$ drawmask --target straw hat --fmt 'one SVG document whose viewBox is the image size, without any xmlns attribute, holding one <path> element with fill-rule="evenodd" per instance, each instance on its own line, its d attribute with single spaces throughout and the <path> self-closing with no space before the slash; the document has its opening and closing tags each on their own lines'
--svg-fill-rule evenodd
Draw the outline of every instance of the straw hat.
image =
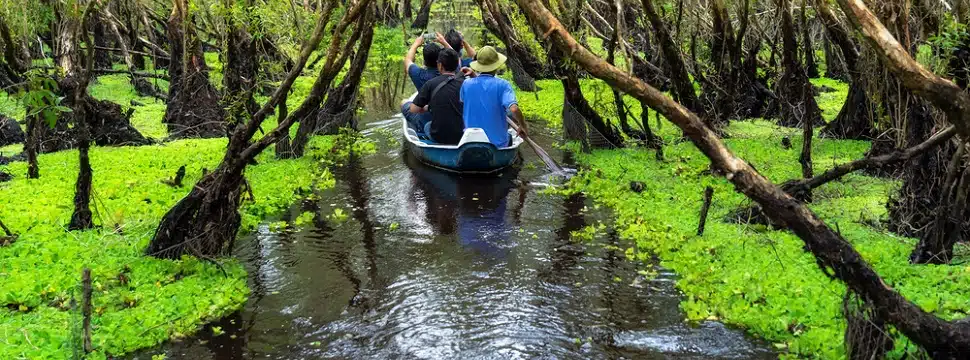
<svg viewBox="0 0 970 360">
<path fill-rule="evenodd" d="M 472 62 L 470 66 L 472 69 L 478 72 L 493 72 L 505 64 L 507 57 L 501 54 L 492 46 L 486 46 L 477 51 L 476 61 Z"/>
</svg>

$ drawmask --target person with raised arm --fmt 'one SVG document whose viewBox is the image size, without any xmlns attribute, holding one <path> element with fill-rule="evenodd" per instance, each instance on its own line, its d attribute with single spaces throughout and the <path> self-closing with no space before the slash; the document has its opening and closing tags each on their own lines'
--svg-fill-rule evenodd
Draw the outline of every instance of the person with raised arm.
<svg viewBox="0 0 970 360">
<path fill-rule="evenodd" d="M 442 48 L 438 44 L 432 43 L 425 44 L 425 38 L 423 35 L 415 38 L 404 59 L 404 68 L 405 72 L 411 80 L 416 89 L 420 90 L 426 82 L 440 75 L 437 65 L 438 55 Z M 421 137 L 429 135 L 424 133 L 426 126 L 431 120 L 430 114 L 424 113 L 417 113 L 410 111 L 411 107 L 411 100 L 406 100 L 402 102 L 401 111 L 407 122 L 409 127 L 413 128 Z M 423 59 L 424 67 L 419 66 L 414 62 L 417 51 L 423 44 Z"/>
</svg>

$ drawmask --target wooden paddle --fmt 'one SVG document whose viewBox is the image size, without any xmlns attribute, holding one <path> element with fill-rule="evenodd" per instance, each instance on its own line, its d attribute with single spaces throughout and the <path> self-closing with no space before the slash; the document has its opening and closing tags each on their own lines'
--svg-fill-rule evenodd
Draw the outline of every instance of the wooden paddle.
<svg viewBox="0 0 970 360">
<path fill-rule="evenodd" d="M 561 174 L 565 173 L 561 166 L 558 165 L 544 149 L 543 149 L 528 136 L 526 135 L 524 136 L 520 134 L 523 138 L 530 146 L 550 170 L 555 173 Z M 519 132 L 519 127 L 511 119 L 507 118 L 506 119 L 511 128 L 517 132 Z"/>
</svg>

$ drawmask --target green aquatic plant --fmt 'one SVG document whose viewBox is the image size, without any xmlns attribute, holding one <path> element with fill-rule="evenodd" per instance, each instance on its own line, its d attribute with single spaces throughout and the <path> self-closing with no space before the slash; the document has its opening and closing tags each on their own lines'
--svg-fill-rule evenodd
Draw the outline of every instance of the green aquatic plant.
<svg viewBox="0 0 970 360">
<path fill-rule="evenodd" d="M 95 350 L 88 358 L 115 356 L 193 334 L 202 324 L 224 316 L 242 306 L 247 298 L 246 272 L 236 259 L 219 259 L 218 263 L 187 257 L 174 261 L 142 256 L 144 250 L 163 214 L 188 192 L 188 187 L 175 188 L 161 182 L 172 177 L 180 166 L 186 165 L 185 184 L 194 184 L 204 172 L 217 166 L 226 145 L 226 139 L 195 139 L 141 147 L 92 147 L 91 164 L 95 172 L 93 190 L 96 230 L 66 233 L 64 226 L 70 218 L 74 179 L 78 167 L 76 150 L 40 155 L 45 171 L 41 179 L 25 179 L 26 164 L 19 162 L 0 167 L 14 175 L 14 180 L 0 184 L 0 219 L 20 236 L 16 243 L 0 248 L 0 345 L 0 359 L 69 358 L 77 350 L 80 316 L 76 305 L 80 300 L 81 269 L 90 267 L 94 281 L 92 339 Z M 315 188 L 333 187 L 333 177 L 311 158 L 278 161 L 269 150 L 256 158 L 259 164 L 248 168 L 245 174 L 252 194 L 243 196 L 241 233 L 252 231 L 265 217 L 283 210 Z M 131 105 L 134 98 L 127 82 L 110 76 L 91 86 L 92 94 L 134 108 L 136 116 L 155 104 Z M 337 140 L 322 137 L 312 139 L 315 150 L 326 155 Z M 160 126 L 162 110 L 145 119 L 145 124 Z"/>
<path fill-rule="evenodd" d="M 663 148 L 666 161 L 658 161 L 652 150 L 637 148 L 595 151 L 583 155 L 573 142 L 565 145 L 576 153 L 585 171 L 572 178 L 567 188 L 549 191 L 563 193 L 582 192 L 613 210 L 619 235 L 637 244 L 624 252 L 630 260 L 643 260 L 655 253 L 666 267 L 681 275 L 676 286 L 686 295 L 680 307 L 692 321 L 716 320 L 741 327 L 753 335 L 771 341 L 785 358 L 809 357 L 826 358 L 845 358 L 843 339 L 846 325 L 840 308 L 845 286 L 821 274 L 812 255 L 803 250 L 803 243 L 791 233 L 758 226 L 725 222 L 727 213 L 751 203 L 724 179 L 709 175 L 709 161 L 690 143 L 675 141 L 675 129 L 662 118 L 656 128 L 668 142 Z M 926 310 L 946 319 L 964 318 L 970 309 L 970 267 L 909 266 L 908 255 L 917 241 L 888 233 L 879 224 L 886 219 L 886 198 L 900 183 L 852 173 L 841 180 L 816 188 L 812 210 L 831 224 L 837 224 L 842 233 L 891 285 Z M 798 158 L 802 140 L 799 129 L 781 127 L 764 120 L 733 121 L 727 129 L 727 145 L 775 183 L 801 177 Z M 866 141 L 817 139 L 813 144 L 815 173 L 862 156 L 870 146 Z M 557 119 L 562 107 L 561 89 L 556 82 L 542 82 L 539 100 L 527 93 L 517 94 L 524 110 L 550 126 L 561 126 Z M 817 96 L 825 118 L 831 121 L 841 108 L 848 86 L 830 79 L 814 79 L 813 84 L 835 89 Z M 698 214 L 706 186 L 716 189 L 704 236 L 697 236 Z M 890 357 L 898 358 L 917 349 L 893 329 L 890 334 L 898 339 Z M 586 97 L 604 102 L 609 93 L 588 93 Z M 790 137 L 792 149 L 781 148 L 780 138 Z M 632 192 L 630 182 L 644 183 L 642 191 Z M 589 228 L 573 233 L 574 237 L 588 236 Z M 584 90 L 597 91 L 598 87 L 584 84 Z"/>
<path fill-rule="evenodd" d="M 346 221 L 348 219 L 348 215 L 347 214 L 343 209 L 339 208 L 335 208 L 332 214 L 327 217 L 338 223 Z"/>
<path fill-rule="evenodd" d="M 615 211 L 620 236 L 637 242 L 637 249 L 660 256 L 662 265 L 680 274 L 677 286 L 687 296 L 680 305 L 690 320 L 714 319 L 745 328 L 752 334 L 780 345 L 780 349 L 793 355 L 838 358 L 845 356 L 842 342 L 845 325 L 841 313 L 841 299 L 845 285 L 832 281 L 819 271 L 813 257 L 802 249 L 803 244 L 788 232 L 721 221 L 730 211 L 750 203 L 724 180 L 707 175 L 708 161 L 689 143 L 667 145 L 664 150 L 669 162 L 658 162 L 650 151 L 638 149 L 599 151 L 579 158 L 591 169 L 572 179 L 570 191 L 582 191 Z M 870 224 L 886 218 L 885 203 L 889 190 L 899 185 L 892 181 L 854 174 L 819 188 L 811 208 L 830 223 L 837 223 L 843 234 L 894 287 L 925 309 L 947 319 L 965 317 L 970 307 L 970 268 L 912 266 L 906 259 L 916 240 L 898 237 Z M 777 143 L 778 129 L 768 122 L 735 122 L 727 129 L 732 136 L 727 142 L 731 148 L 753 164 L 773 182 L 799 177 L 798 150 L 783 150 Z M 817 170 L 860 157 L 868 148 L 867 142 L 822 140 L 813 144 Z M 715 187 L 715 197 L 704 236 L 695 236 L 703 188 Z M 644 182 L 645 190 L 639 193 L 631 192 L 628 184 L 632 181 Z M 899 341 L 900 346 L 890 354 L 897 357 L 905 353 L 905 341 Z"/>
</svg>

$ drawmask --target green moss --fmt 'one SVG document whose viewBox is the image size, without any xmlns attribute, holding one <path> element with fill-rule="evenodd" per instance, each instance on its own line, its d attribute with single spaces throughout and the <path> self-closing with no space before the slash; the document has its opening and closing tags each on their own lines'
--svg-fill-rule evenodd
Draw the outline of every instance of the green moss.
<svg viewBox="0 0 970 360">
<path fill-rule="evenodd" d="M 248 295 L 245 269 L 234 259 L 220 260 L 222 267 L 186 256 L 180 261 L 158 260 L 142 254 L 162 216 L 190 190 L 190 186 L 175 189 L 162 183 L 185 164 L 187 185 L 200 180 L 204 168 L 211 170 L 217 166 L 226 147 L 226 139 L 195 139 L 141 147 L 96 147 L 91 150 L 95 220 L 98 229 L 80 232 L 64 231 L 71 214 L 75 178 L 78 170 L 76 150 L 40 155 L 41 179 L 26 180 L 26 164 L 20 162 L 1 167 L 15 176 L 14 180 L 0 184 L 0 218 L 21 237 L 12 245 L 0 248 L 0 338 L 0 358 L 69 358 L 78 348 L 80 313 L 71 307 L 71 298 L 79 302 L 81 269 L 92 268 L 94 287 L 93 343 L 98 356 L 119 355 L 192 333 L 204 323 L 223 316 L 242 306 Z M 249 167 L 245 173 L 256 197 L 241 207 L 243 233 L 252 230 L 266 216 L 283 209 L 314 187 L 333 187 L 331 175 L 318 171 L 320 165 L 311 157 L 281 161 L 275 160 L 270 149 L 258 158 L 259 165 Z M 147 100 L 134 95 L 125 77 L 102 77 L 90 90 L 97 97 L 129 105 L 130 100 Z M 136 106 L 133 122 L 142 131 L 159 138 L 165 134 L 160 122 L 165 106 L 146 101 L 144 105 Z M 310 152 L 325 155 L 335 142 L 328 138 L 313 138 Z"/>
</svg>

